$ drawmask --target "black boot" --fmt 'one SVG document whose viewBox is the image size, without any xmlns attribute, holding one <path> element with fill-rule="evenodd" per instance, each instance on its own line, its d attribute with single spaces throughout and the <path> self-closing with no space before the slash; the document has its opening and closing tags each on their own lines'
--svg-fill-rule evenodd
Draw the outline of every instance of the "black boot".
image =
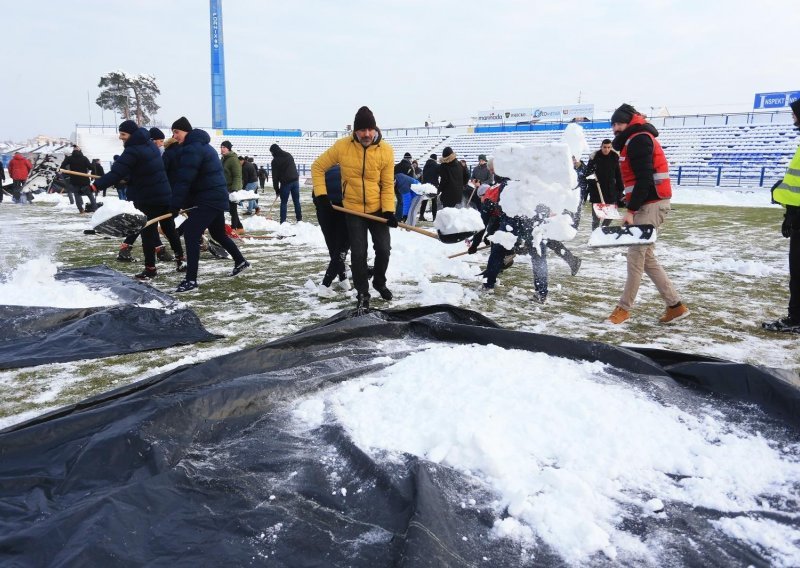
<svg viewBox="0 0 800 568">
<path fill-rule="evenodd" d="M 357 300 L 356 311 L 357 315 L 362 315 L 368 312 L 370 308 L 369 304 L 370 296 L 367 294 L 357 294 Z"/>
<path fill-rule="evenodd" d="M 373 288 L 378 291 L 383 300 L 387 301 L 391 301 L 393 297 L 392 292 L 387 288 L 385 284 L 381 286 L 376 286 L 373 282 Z"/>
</svg>

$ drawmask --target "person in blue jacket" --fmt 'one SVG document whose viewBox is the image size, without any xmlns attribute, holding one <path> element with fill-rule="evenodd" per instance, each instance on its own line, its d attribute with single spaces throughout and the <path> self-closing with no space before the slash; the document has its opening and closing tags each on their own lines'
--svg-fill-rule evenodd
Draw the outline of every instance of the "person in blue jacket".
<svg viewBox="0 0 800 568">
<path fill-rule="evenodd" d="M 128 199 L 149 219 L 169 213 L 172 195 L 160 151 L 152 141 L 148 130 L 137 126 L 133 120 L 126 120 L 119 125 L 119 139 L 123 141 L 124 151 L 112 165 L 110 171 L 94 182 L 91 189 L 95 191 L 102 191 L 126 178 L 128 179 L 127 190 Z M 156 223 L 144 228 L 141 232 L 145 264 L 144 270 L 135 277 L 141 280 L 148 280 L 156 277 L 156 249 L 160 244 Z M 183 256 L 183 249 L 172 218 L 161 221 L 161 228 L 179 258 Z"/>
<path fill-rule="evenodd" d="M 181 210 L 192 208 L 188 213 L 188 217 L 182 226 L 187 252 L 187 268 L 184 280 L 177 287 L 176 292 L 184 292 L 198 288 L 197 277 L 202 234 L 207 228 L 212 238 L 218 242 L 233 258 L 235 264 L 230 276 L 235 276 L 250 266 L 236 245 L 226 234 L 224 212 L 228 210 L 229 204 L 227 185 L 220 160 L 215 150 L 210 145 L 210 136 L 202 129 L 193 129 L 186 117 L 181 117 L 172 124 L 173 136 L 181 146 L 175 156 L 178 160 L 173 179 L 171 209 L 174 215 L 178 215 Z"/>
</svg>

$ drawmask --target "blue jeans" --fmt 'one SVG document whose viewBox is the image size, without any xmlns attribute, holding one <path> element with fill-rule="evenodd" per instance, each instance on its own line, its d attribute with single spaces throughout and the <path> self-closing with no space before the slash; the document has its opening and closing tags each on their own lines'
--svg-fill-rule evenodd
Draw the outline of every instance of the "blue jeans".
<svg viewBox="0 0 800 568">
<path fill-rule="evenodd" d="M 257 199 L 248 199 L 247 202 L 247 208 L 246 210 L 248 214 L 254 213 L 258 205 Z M 249 182 L 243 189 L 253 191 L 257 193 L 258 189 L 258 182 Z"/>
<path fill-rule="evenodd" d="M 296 220 L 301 222 L 302 216 L 300 203 L 299 180 L 281 185 L 280 194 L 280 223 L 285 223 L 287 216 L 287 208 L 289 197 L 291 196 L 294 206 Z"/>
</svg>

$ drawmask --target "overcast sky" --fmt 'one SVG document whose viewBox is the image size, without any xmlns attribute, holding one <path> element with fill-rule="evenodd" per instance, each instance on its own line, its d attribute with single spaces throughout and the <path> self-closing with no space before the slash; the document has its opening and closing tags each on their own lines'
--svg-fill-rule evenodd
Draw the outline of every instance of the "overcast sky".
<svg viewBox="0 0 800 568">
<path fill-rule="evenodd" d="M 222 0 L 229 127 L 301 128 L 306 130 L 343 129 L 361 105 L 372 107 L 380 127 L 420 125 L 429 118 L 465 124 L 480 110 L 578 103 L 595 103 L 596 117 L 607 117 L 615 106 L 628 101 L 647 114 L 664 106 L 673 114 L 751 110 L 755 92 L 800 90 L 796 67 L 800 4 L 793 0 L 645 0 L 641 1 L 525 0 L 463 0 L 459 2 L 366 0 Z M 100 76 L 115 69 L 154 75 L 161 90 L 159 122 L 169 124 L 183 114 L 196 126 L 211 125 L 210 85 L 209 8 L 208 0 L 31 0 L 3 6 L 0 34 L 3 67 L 0 94 L 0 140 L 23 140 L 39 134 L 70 137 L 76 123 L 114 124 L 114 115 L 95 106 Z"/>
</svg>

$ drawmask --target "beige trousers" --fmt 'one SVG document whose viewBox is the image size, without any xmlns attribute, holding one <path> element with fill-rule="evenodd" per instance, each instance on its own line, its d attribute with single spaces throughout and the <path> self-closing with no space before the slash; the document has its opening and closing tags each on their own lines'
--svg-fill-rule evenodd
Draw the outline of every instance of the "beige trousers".
<svg viewBox="0 0 800 568">
<path fill-rule="evenodd" d="M 680 302 L 680 297 L 674 288 L 669 278 L 657 259 L 654 251 L 656 244 L 636 245 L 628 247 L 627 256 L 627 277 L 624 289 L 618 305 L 629 312 L 637 296 L 643 273 L 647 275 L 655 285 L 667 306 L 672 306 Z M 670 200 L 666 199 L 646 204 L 634 213 L 634 224 L 653 224 L 658 231 L 670 210 Z"/>
</svg>

